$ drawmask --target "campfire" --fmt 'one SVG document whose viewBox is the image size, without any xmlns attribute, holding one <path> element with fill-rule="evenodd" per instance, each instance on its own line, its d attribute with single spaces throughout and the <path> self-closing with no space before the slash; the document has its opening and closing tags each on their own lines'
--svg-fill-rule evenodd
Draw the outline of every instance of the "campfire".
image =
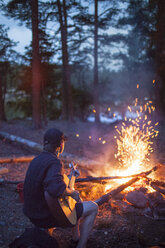
<svg viewBox="0 0 165 248">
<path fill-rule="evenodd" d="M 159 131 L 157 130 L 158 122 L 154 123 L 150 118 L 155 110 L 155 108 L 152 104 L 152 101 L 148 101 L 144 106 L 137 107 L 138 103 L 138 99 L 136 97 L 135 103 L 133 107 L 128 106 L 129 113 L 135 112 L 136 108 L 136 118 L 128 118 L 126 117 L 120 126 L 115 126 L 116 132 L 117 133 L 114 137 L 117 144 L 117 151 L 115 155 L 115 158 L 118 162 L 116 167 L 112 169 L 111 167 L 106 167 L 106 173 L 107 177 L 103 177 L 89 178 L 89 181 L 97 180 L 101 183 L 90 188 L 92 193 L 89 195 L 94 197 L 98 196 L 98 190 L 102 194 L 109 194 L 112 198 L 122 191 L 123 196 L 122 200 L 135 207 L 142 208 L 146 211 L 152 212 L 157 208 L 162 209 L 159 205 L 163 205 L 163 215 L 164 215 L 165 205 L 164 196 L 165 192 L 164 188 L 165 184 L 155 179 L 158 179 L 153 172 L 159 169 L 161 167 L 155 165 L 151 158 L 151 154 L 153 153 L 154 138 L 158 136 Z M 154 213 L 150 214 L 154 219 Z M 82 189 L 82 196 L 84 193 Z M 152 177 L 148 177 L 149 174 Z"/>
</svg>

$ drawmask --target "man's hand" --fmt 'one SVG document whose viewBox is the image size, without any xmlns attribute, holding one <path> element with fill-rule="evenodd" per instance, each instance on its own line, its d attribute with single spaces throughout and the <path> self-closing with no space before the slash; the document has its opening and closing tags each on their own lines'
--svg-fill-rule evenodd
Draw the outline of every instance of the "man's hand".
<svg viewBox="0 0 165 248">
<path fill-rule="evenodd" d="M 79 191 L 75 190 L 72 190 L 68 188 L 66 188 L 62 195 L 62 197 L 70 196 L 78 202 L 82 201 L 81 200 L 80 196 Z"/>
<path fill-rule="evenodd" d="M 81 200 L 80 196 L 79 191 L 75 190 L 73 190 L 71 196 L 72 198 L 78 202 L 82 201 Z"/>
</svg>

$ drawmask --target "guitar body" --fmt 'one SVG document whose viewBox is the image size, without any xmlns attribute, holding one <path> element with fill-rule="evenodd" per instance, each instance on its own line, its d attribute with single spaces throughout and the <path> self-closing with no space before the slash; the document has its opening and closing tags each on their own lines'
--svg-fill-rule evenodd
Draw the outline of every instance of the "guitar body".
<svg viewBox="0 0 165 248">
<path fill-rule="evenodd" d="M 64 198 L 62 197 L 58 198 L 54 198 L 51 196 L 49 194 L 46 190 L 44 194 L 44 195 L 49 208 L 52 214 L 59 224 L 59 226 L 63 227 L 67 227 L 74 226 L 77 222 L 77 218 L 75 206 L 76 202 L 72 197 L 68 196 Z M 64 181 L 66 184 L 68 186 L 70 182 L 69 178 L 64 174 Z"/>
<path fill-rule="evenodd" d="M 69 221 L 72 225 L 75 225 L 77 221 L 77 218 L 75 206 L 76 202 L 72 197 L 68 196 L 64 198 L 62 198 L 62 197 L 58 199 L 58 201 L 65 215 Z M 69 184 L 69 179 L 64 173 L 64 181 L 68 187 Z"/>
</svg>

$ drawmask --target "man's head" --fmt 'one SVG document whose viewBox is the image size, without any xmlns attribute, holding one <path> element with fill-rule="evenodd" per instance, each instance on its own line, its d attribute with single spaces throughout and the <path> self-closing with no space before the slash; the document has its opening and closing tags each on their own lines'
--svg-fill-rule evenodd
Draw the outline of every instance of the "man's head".
<svg viewBox="0 0 165 248">
<path fill-rule="evenodd" d="M 62 153 L 64 148 L 64 143 L 67 139 L 66 135 L 65 137 L 63 133 L 59 130 L 55 128 L 50 128 L 52 129 L 48 129 L 44 135 L 44 150 L 51 152 L 53 152 L 53 153 L 57 151 L 58 153 Z"/>
</svg>

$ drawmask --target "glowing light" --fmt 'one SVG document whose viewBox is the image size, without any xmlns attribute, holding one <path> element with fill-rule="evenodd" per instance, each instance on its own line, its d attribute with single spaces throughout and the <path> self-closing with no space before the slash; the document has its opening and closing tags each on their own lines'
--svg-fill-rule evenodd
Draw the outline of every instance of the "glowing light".
<svg viewBox="0 0 165 248">
<path fill-rule="evenodd" d="M 137 84 L 137 90 L 139 88 L 139 84 Z"/>
<path fill-rule="evenodd" d="M 138 111 L 137 113 L 138 117 L 134 120 L 130 120 L 131 124 L 127 125 L 123 121 L 121 128 L 115 130 L 118 132 L 117 139 L 115 135 L 117 146 L 117 152 L 114 156 L 118 159 L 120 166 L 121 166 L 119 172 L 118 170 L 118 175 L 129 175 L 137 173 L 139 173 L 144 169 L 146 169 L 146 162 L 149 161 L 149 157 L 153 150 L 151 139 L 153 139 L 157 136 L 159 131 L 158 131 L 153 128 L 153 124 L 151 125 L 152 121 L 151 120 L 147 120 L 147 115 L 141 115 L 140 117 Z M 142 111 L 143 107 L 140 107 L 141 112 Z M 144 123 L 141 127 L 140 123 Z M 158 125 L 158 121 L 155 125 L 156 126 Z M 130 108 L 129 105 L 128 108 Z"/>
<path fill-rule="evenodd" d="M 93 109 L 93 113 L 96 113 L 96 111 L 97 110 Z"/>
<path fill-rule="evenodd" d="M 76 137 L 79 137 L 79 134 L 76 134 Z"/>
<path fill-rule="evenodd" d="M 104 140 L 103 139 L 102 144 L 105 144 L 107 142 Z"/>
<path fill-rule="evenodd" d="M 90 137 L 89 135 L 89 139 L 92 139 L 91 135 Z"/>
<path fill-rule="evenodd" d="M 155 80 L 152 81 L 154 85 L 155 81 Z"/>
<path fill-rule="evenodd" d="M 100 136 L 99 140 L 100 142 L 102 138 Z"/>
<path fill-rule="evenodd" d="M 109 106 L 107 110 L 110 111 L 111 111 L 111 108 Z"/>
</svg>

